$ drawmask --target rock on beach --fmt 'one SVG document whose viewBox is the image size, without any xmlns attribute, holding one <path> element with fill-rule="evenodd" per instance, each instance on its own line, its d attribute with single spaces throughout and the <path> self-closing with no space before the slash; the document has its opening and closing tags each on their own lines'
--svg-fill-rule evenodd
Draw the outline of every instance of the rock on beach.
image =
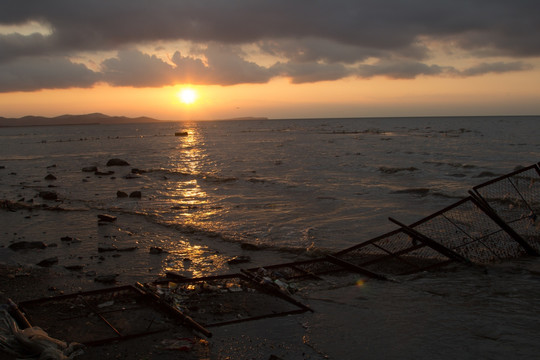
<svg viewBox="0 0 540 360">
<path fill-rule="evenodd" d="M 117 220 L 117 218 L 118 217 L 107 214 L 99 214 L 98 217 L 99 221 L 108 222 L 113 222 Z"/>
<path fill-rule="evenodd" d="M 50 267 L 53 265 L 58 263 L 58 257 L 52 257 L 43 260 L 36 264 L 39 266 L 42 267 Z"/>
<path fill-rule="evenodd" d="M 83 167 L 82 170 L 84 172 L 97 172 L 98 170 L 99 169 L 95 166 L 90 166 L 86 167 Z"/>
<path fill-rule="evenodd" d="M 10 249 L 16 251 L 20 250 L 37 249 L 44 249 L 48 246 L 46 244 L 40 241 L 31 241 L 33 242 L 25 241 L 20 241 L 22 242 L 17 242 L 10 245 L 9 246 Z"/>
<path fill-rule="evenodd" d="M 42 198 L 46 200 L 56 200 L 58 199 L 58 195 L 56 192 L 50 191 L 42 191 L 37 195 Z"/>
<path fill-rule="evenodd" d="M 106 166 L 129 166 L 130 164 L 126 161 L 121 159 L 115 158 L 108 160 L 108 163 L 107 161 Z"/>
</svg>

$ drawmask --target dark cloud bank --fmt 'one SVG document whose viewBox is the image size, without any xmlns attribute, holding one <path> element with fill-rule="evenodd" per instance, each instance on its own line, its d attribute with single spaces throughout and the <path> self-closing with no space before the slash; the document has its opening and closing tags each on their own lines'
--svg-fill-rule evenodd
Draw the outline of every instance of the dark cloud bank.
<svg viewBox="0 0 540 360">
<path fill-rule="evenodd" d="M 52 29 L 50 34 L 0 34 L 0 91 L 28 91 L 47 88 L 89 87 L 101 81 L 112 85 L 141 87 L 170 85 L 181 82 L 228 85 L 243 83 L 264 83 L 275 77 L 288 77 L 295 83 L 334 80 L 349 76 L 368 78 L 379 76 L 395 78 L 414 78 L 418 76 L 473 76 L 531 69 L 527 59 L 540 56 L 540 3 L 536 0 L 407 0 L 334 0 L 330 1 L 302 0 L 206 0 L 183 1 L 161 0 L 95 0 L 91 1 L 51 0 L 5 0 L 0 3 L 0 25 L 15 25 L 36 21 Z M 197 57 L 176 52 L 167 61 L 137 49 L 154 41 L 186 40 L 201 46 Z M 434 42 L 445 44 L 453 50 L 464 51 L 470 56 L 478 59 L 476 66 L 459 70 L 450 64 L 434 63 L 430 46 Z M 115 51 L 116 55 L 103 61 L 93 70 L 72 60 L 81 52 L 91 53 L 98 51 Z M 245 44 L 253 44 L 263 53 L 281 60 L 265 66 L 253 62 L 241 49 Z M 505 62 L 500 57 L 513 59 Z"/>
</svg>

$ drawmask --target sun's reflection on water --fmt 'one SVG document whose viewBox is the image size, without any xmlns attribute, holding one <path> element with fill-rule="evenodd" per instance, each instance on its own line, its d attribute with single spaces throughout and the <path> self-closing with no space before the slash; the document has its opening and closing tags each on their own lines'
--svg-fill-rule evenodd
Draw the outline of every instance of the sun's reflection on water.
<svg viewBox="0 0 540 360">
<path fill-rule="evenodd" d="M 227 266 L 225 257 L 203 245 L 193 243 L 206 233 L 211 234 L 213 227 L 212 217 L 220 208 L 212 205 L 208 193 L 204 189 L 207 176 L 212 175 L 212 169 L 204 149 L 204 138 L 196 123 L 184 123 L 182 131 L 185 135 L 176 137 L 178 144 L 170 156 L 169 168 L 173 170 L 173 174 L 165 186 L 163 195 L 167 199 L 168 217 L 171 225 L 179 226 L 183 229 L 193 229 L 193 236 L 188 235 L 188 241 L 179 241 L 168 244 L 169 254 L 163 262 L 163 272 L 178 272 L 185 276 L 200 276 L 210 273 L 215 273 Z"/>
</svg>

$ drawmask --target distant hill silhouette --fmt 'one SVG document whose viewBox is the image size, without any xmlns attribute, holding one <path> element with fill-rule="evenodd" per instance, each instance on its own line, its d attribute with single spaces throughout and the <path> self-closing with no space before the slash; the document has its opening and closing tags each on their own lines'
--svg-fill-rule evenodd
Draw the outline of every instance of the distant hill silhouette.
<svg viewBox="0 0 540 360">
<path fill-rule="evenodd" d="M 71 125 L 105 124 L 143 123 L 155 122 L 159 122 L 160 120 L 147 117 L 141 117 L 131 118 L 123 116 L 110 116 L 100 113 L 91 113 L 93 114 L 73 115 L 68 114 L 55 117 L 31 116 L 26 116 L 19 118 L 8 118 L 0 117 L 0 127 L 33 126 Z"/>
</svg>

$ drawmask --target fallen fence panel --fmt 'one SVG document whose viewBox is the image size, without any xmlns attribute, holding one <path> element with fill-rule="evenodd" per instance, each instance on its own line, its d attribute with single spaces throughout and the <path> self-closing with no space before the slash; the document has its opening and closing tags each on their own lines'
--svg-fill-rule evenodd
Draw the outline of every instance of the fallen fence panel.
<svg viewBox="0 0 540 360">
<path fill-rule="evenodd" d="M 205 327 L 212 327 L 264 318 L 282 316 L 304 312 L 311 309 L 290 296 L 287 292 L 259 281 L 254 276 L 241 274 L 224 275 L 194 278 L 175 278 L 167 280 L 157 281 L 152 284 L 148 284 L 163 300 Z"/>
<path fill-rule="evenodd" d="M 47 298 L 32 300 L 19 303 L 19 307 L 33 326 L 38 326 L 45 330 L 50 336 L 70 342 L 74 341 L 88 345 L 97 345 L 113 341 L 121 340 L 172 330 L 177 331 L 184 329 L 188 335 L 194 330 L 199 331 L 210 337 L 211 333 L 192 321 L 175 309 L 155 300 L 151 295 L 134 286 L 128 285 L 118 287 Z M 179 324 L 188 325 L 179 327 Z"/>
<path fill-rule="evenodd" d="M 482 264 L 500 260 L 516 258 L 527 254 L 526 249 L 488 215 L 483 210 L 475 200 L 469 196 L 411 225 L 410 228 L 424 235 L 472 262 Z"/>
<path fill-rule="evenodd" d="M 538 253 L 540 249 L 540 168 L 536 165 L 532 165 L 473 187 L 473 191 L 509 226 L 526 242 Z"/>
<path fill-rule="evenodd" d="M 403 229 L 398 229 L 393 231 L 333 254 L 335 257 L 375 273 L 387 275 L 397 275 L 408 274 L 431 269 L 448 264 L 453 261 L 453 259 L 429 246 L 419 238 L 410 235 Z"/>
</svg>

